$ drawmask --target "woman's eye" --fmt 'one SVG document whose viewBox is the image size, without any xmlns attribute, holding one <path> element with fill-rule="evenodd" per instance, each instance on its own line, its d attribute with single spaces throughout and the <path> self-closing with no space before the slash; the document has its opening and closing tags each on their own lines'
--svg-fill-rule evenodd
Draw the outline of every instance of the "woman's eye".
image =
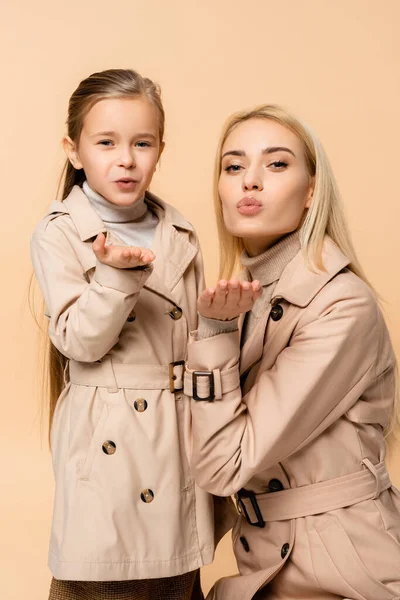
<svg viewBox="0 0 400 600">
<path fill-rule="evenodd" d="M 284 168 L 288 166 L 288 163 L 287 163 L 283 161 L 275 161 L 269 164 L 271 165 L 268 166 L 271 166 L 275 168 Z"/>
<path fill-rule="evenodd" d="M 140 141 L 136 143 L 136 146 L 139 147 L 149 147 L 151 146 L 149 142 L 144 141 Z"/>
<path fill-rule="evenodd" d="M 223 169 L 227 172 L 238 172 L 241 168 L 241 166 L 239 165 L 229 165 Z"/>
</svg>

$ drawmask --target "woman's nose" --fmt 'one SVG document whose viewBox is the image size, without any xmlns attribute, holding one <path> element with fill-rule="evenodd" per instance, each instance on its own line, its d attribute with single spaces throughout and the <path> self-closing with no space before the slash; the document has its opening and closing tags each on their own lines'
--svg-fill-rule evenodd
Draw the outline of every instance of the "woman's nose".
<svg viewBox="0 0 400 600">
<path fill-rule="evenodd" d="M 243 178 L 243 189 L 246 191 L 252 190 L 256 190 L 261 191 L 263 188 L 262 178 L 259 173 L 257 169 L 248 169 Z"/>
</svg>

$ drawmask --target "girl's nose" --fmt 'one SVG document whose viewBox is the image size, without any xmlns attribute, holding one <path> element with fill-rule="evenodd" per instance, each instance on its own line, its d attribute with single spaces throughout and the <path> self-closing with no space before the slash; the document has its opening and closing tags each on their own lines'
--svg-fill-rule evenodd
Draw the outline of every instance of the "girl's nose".
<svg viewBox="0 0 400 600">
<path fill-rule="evenodd" d="M 133 153 L 130 152 L 130 150 L 126 150 L 121 153 L 121 154 L 119 158 L 119 165 L 124 167 L 125 168 L 132 168 L 135 164 Z"/>
</svg>

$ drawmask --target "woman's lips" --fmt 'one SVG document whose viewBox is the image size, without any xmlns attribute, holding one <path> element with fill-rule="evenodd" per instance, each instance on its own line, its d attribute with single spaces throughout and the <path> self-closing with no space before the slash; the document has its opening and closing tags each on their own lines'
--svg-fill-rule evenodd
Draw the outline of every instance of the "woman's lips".
<svg viewBox="0 0 400 600">
<path fill-rule="evenodd" d="M 262 203 L 254 198 L 252 197 L 243 197 L 237 204 L 237 208 L 239 213 L 243 215 L 249 216 L 258 214 L 262 209 Z"/>
<path fill-rule="evenodd" d="M 136 187 L 138 183 L 137 181 L 129 178 L 122 178 L 120 179 L 115 182 L 120 189 L 126 191 L 133 191 Z"/>
</svg>

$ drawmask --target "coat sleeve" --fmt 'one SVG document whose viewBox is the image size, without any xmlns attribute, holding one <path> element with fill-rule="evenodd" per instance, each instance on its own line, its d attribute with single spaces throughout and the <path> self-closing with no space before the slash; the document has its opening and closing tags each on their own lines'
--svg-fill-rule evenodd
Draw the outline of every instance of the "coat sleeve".
<svg viewBox="0 0 400 600">
<path fill-rule="evenodd" d="M 97 261 L 94 276 L 90 284 L 86 279 L 84 271 L 75 252 L 65 234 L 52 222 L 44 229 L 38 230 L 33 234 L 31 242 L 31 256 L 34 269 L 46 306 L 49 323 L 49 335 L 52 342 L 62 354 L 71 359 L 84 362 L 93 362 L 102 358 L 118 341 L 121 330 L 136 302 L 140 291 L 151 272 L 151 267 L 143 269 L 118 269 Z"/>
<path fill-rule="evenodd" d="M 347 283 L 339 289 L 339 298 L 334 302 L 321 292 L 316 306 L 307 308 L 287 347 L 281 352 L 272 368 L 262 371 L 255 384 L 246 395 L 242 396 L 240 387 L 222 394 L 222 399 L 212 402 L 192 400 L 193 438 L 192 464 L 197 483 L 209 492 L 223 496 L 231 495 L 246 485 L 253 475 L 273 466 L 299 450 L 324 431 L 356 402 L 376 375 L 378 337 L 383 332 L 381 318 L 375 299 L 368 291 L 359 296 L 356 289 Z M 239 333 L 233 332 L 190 343 L 188 350 L 188 370 L 219 370 L 222 376 L 229 370 L 238 369 L 239 349 Z"/>
</svg>

